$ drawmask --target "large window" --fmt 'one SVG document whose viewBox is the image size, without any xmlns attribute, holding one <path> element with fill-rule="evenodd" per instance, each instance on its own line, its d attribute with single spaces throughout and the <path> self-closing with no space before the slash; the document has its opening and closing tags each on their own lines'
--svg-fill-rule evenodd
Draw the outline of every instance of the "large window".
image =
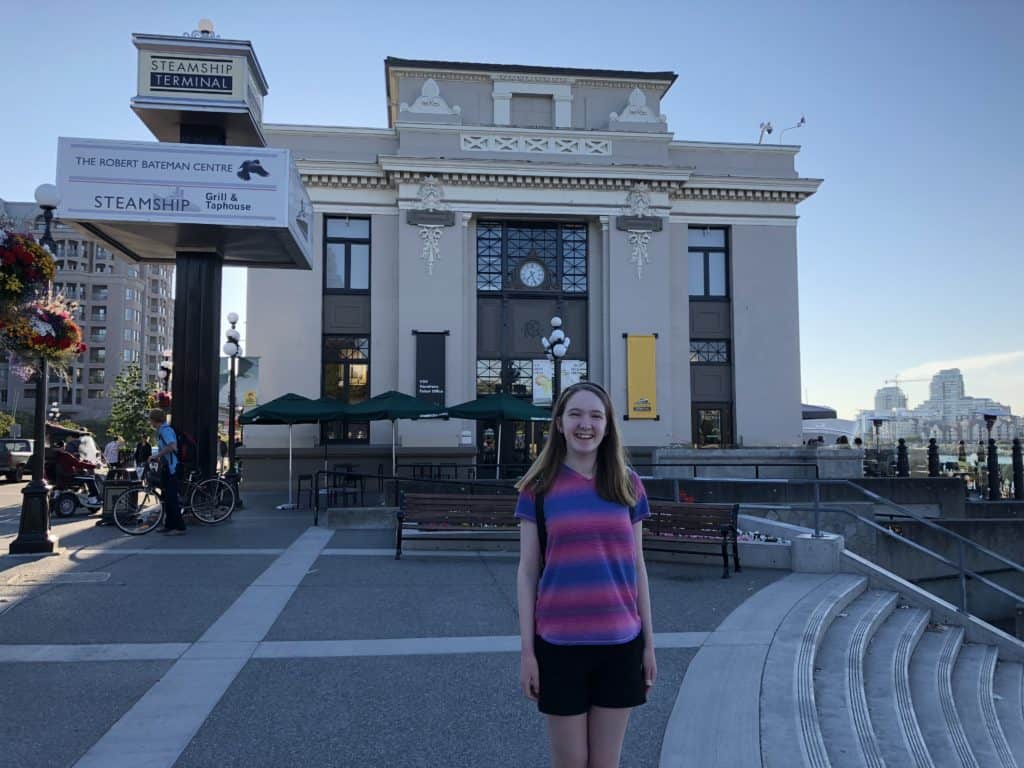
<svg viewBox="0 0 1024 768">
<path fill-rule="evenodd" d="M 724 298 L 728 296 L 728 268 L 726 230 L 722 229 L 692 227 L 688 230 L 689 294 L 691 298 Z"/>
<path fill-rule="evenodd" d="M 325 223 L 324 286 L 325 292 L 368 292 L 370 273 L 370 220 L 366 218 L 326 218 Z"/>
<path fill-rule="evenodd" d="M 359 403 L 369 398 L 370 376 L 369 336 L 327 335 L 323 341 L 323 395 L 350 404 Z M 369 443 L 369 422 L 345 419 L 325 424 L 323 428 L 323 439 L 328 442 Z"/>
<path fill-rule="evenodd" d="M 729 346 L 728 341 L 722 340 L 691 340 L 690 345 L 690 355 L 689 359 L 691 363 L 729 363 Z"/>
<path fill-rule="evenodd" d="M 479 222 L 477 229 L 477 289 L 481 292 L 521 291 L 540 292 L 561 292 L 569 294 L 587 294 L 587 225 L 580 223 L 557 224 L 514 222 Z"/>
</svg>

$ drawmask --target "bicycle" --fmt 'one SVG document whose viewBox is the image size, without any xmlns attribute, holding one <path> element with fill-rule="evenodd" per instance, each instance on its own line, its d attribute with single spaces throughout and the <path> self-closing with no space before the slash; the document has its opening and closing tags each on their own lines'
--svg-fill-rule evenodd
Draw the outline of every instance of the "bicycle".
<svg viewBox="0 0 1024 768">
<path fill-rule="evenodd" d="M 164 519 L 163 499 L 158 486 L 157 471 L 149 467 L 144 474 L 140 486 L 127 490 L 118 496 L 113 505 L 112 516 L 117 527 L 125 533 L 133 535 L 143 535 L 155 529 Z M 189 501 L 182 507 L 182 515 L 189 514 L 204 524 L 213 525 L 226 521 L 233 513 L 236 503 L 236 495 L 230 484 L 219 476 L 200 480 L 198 471 L 192 470 L 187 475 L 180 490 L 180 497 Z"/>
</svg>

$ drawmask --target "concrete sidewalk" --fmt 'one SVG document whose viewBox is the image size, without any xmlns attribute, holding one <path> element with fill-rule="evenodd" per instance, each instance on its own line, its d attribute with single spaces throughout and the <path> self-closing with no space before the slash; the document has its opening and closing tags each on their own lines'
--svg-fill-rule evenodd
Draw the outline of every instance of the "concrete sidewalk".
<svg viewBox="0 0 1024 768">
<path fill-rule="evenodd" d="M 453 766 L 547 766 L 544 720 L 517 691 L 518 653 L 514 557 L 495 553 L 407 553 L 396 563 L 388 553 L 393 539 L 387 531 L 313 529 L 310 510 L 274 511 L 277 495 L 246 494 L 247 507 L 226 524 L 211 528 L 194 526 L 182 537 L 128 537 L 87 517 L 61 521 L 55 527 L 64 549 L 58 557 L 0 559 L 0 765 L 23 766 Z M 749 570 L 723 581 L 713 557 L 707 565 L 651 564 L 650 573 L 658 643 L 659 679 L 648 704 L 636 711 L 627 737 L 622 766 L 656 766 L 668 718 L 688 663 L 708 633 L 746 597 L 786 573 Z M 0 552 L 5 552 L 17 529 L 17 507 L 0 505 Z M 0 493 L 0 504 L 13 504 L 7 485 Z"/>
</svg>

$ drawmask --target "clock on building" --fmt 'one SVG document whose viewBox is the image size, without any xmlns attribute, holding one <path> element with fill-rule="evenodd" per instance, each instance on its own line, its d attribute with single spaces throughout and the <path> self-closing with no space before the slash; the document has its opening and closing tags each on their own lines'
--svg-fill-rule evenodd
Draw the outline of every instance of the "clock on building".
<svg viewBox="0 0 1024 768">
<path fill-rule="evenodd" d="M 546 276 L 546 270 L 543 264 L 536 260 L 530 259 L 521 264 L 518 272 L 519 278 L 523 285 L 530 288 L 536 288 L 541 286 L 545 282 Z"/>
</svg>

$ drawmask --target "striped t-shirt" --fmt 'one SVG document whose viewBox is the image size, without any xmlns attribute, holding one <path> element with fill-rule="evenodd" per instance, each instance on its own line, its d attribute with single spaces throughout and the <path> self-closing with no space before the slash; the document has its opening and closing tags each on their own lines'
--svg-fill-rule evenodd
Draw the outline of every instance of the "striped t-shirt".
<svg viewBox="0 0 1024 768">
<path fill-rule="evenodd" d="M 605 645 L 629 642 L 639 634 L 641 626 L 638 610 L 633 523 L 650 516 L 647 497 L 639 477 L 630 472 L 639 499 L 631 514 L 627 507 L 602 499 L 597 492 L 595 482 L 564 465 L 544 498 L 544 514 L 547 531 L 545 565 L 538 585 L 535 612 L 536 633 L 547 642 L 560 645 Z M 534 493 L 524 489 L 519 496 L 515 512 L 516 517 L 536 522 Z"/>
</svg>

